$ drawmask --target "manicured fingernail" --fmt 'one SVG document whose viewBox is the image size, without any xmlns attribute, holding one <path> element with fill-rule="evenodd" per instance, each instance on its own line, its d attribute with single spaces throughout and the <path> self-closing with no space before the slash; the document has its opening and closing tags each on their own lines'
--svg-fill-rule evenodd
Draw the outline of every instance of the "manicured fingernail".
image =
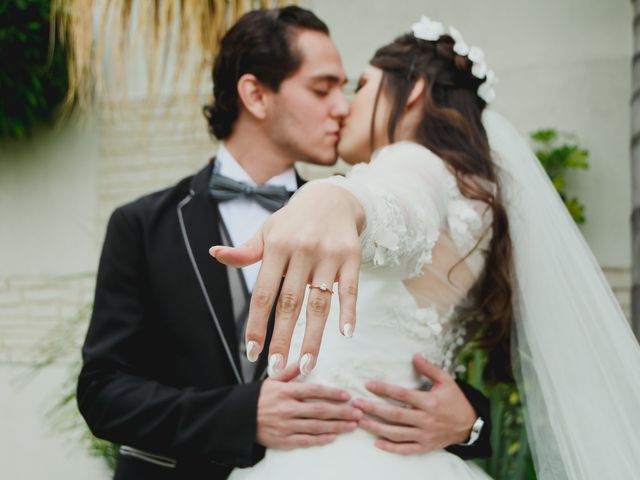
<svg viewBox="0 0 640 480">
<path fill-rule="evenodd" d="M 299 368 L 302 375 L 307 375 L 312 371 L 313 367 L 312 368 L 313 355 L 309 353 L 305 353 L 301 358 L 299 364 Z"/>
<path fill-rule="evenodd" d="M 347 338 L 351 338 L 353 334 L 353 328 L 352 324 L 348 323 L 346 323 L 343 328 L 343 335 Z"/>
<path fill-rule="evenodd" d="M 259 353 L 259 345 L 257 342 L 253 341 L 249 341 L 246 346 L 246 353 L 247 357 L 250 362 L 254 362 L 258 359 Z"/>
<path fill-rule="evenodd" d="M 277 353 L 273 354 L 269 357 L 268 366 L 268 371 L 269 377 L 279 373 L 283 369 L 284 359 L 282 354 Z"/>
<path fill-rule="evenodd" d="M 215 258 L 216 258 L 215 251 L 216 253 L 216 249 L 215 247 L 211 247 L 209 250 L 210 255 Z"/>
</svg>

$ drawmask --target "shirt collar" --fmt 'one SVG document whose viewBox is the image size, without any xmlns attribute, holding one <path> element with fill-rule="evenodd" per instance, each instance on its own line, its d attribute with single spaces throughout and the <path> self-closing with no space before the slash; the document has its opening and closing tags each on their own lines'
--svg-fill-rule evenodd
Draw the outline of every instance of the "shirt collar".
<svg viewBox="0 0 640 480">
<path fill-rule="evenodd" d="M 256 183 L 253 180 L 232 155 L 224 145 L 224 143 L 220 143 L 216 157 L 216 163 L 219 167 L 218 173 L 234 180 L 244 182 L 255 187 Z M 292 192 L 298 189 L 298 185 L 294 167 L 290 168 L 266 181 L 264 185 L 283 186 L 288 190 Z"/>
</svg>

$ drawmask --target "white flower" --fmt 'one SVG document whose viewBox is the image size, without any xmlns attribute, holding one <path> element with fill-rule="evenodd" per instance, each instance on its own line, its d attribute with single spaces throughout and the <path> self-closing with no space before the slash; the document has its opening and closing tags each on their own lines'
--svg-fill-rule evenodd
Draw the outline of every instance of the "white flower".
<svg viewBox="0 0 640 480">
<path fill-rule="evenodd" d="M 430 41 L 436 41 L 448 31 L 448 33 L 454 41 L 453 51 L 460 56 L 467 56 L 472 63 L 471 68 L 472 75 L 476 78 L 484 81 L 479 87 L 477 91 L 478 96 L 488 103 L 492 102 L 496 97 L 494 86 L 497 80 L 494 72 L 488 68 L 484 58 L 484 52 L 477 46 L 468 46 L 460 32 L 452 26 L 449 26 L 447 31 L 442 23 L 433 20 L 423 15 L 419 21 L 412 26 L 413 35 L 417 38 Z"/>
<path fill-rule="evenodd" d="M 468 58 L 473 62 L 471 72 L 473 76 L 479 79 L 483 79 L 486 75 L 488 70 L 487 66 L 484 60 L 484 52 L 479 48 L 475 46 L 472 46 L 469 51 Z"/>
<path fill-rule="evenodd" d="M 457 54 L 461 56 L 465 56 L 469 54 L 469 47 L 465 42 L 460 32 L 452 26 L 449 26 L 449 32 L 450 36 L 454 39 L 453 51 Z"/>
<path fill-rule="evenodd" d="M 483 60 L 483 62 L 474 62 L 472 66 L 471 72 L 473 76 L 481 80 L 481 79 L 485 78 L 488 69 L 486 64 Z"/>
<path fill-rule="evenodd" d="M 478 62 L 483 62 L 484 60 L 484 53 L 479 47 L 473 46 L 472 45 L 469 52 L 468 57 L 471 61 L 475 63 Z"/>
<path fill-rule="evenodd" d="M 490 103 L 495 100 L 496 94 L 494 89 L 490 82 L 485 82 L 481 84 L 478 88 L 477 93 L 478 96 L 483 99 L 486 103 Z"/>
<path fill-rule="evenodd" d="M 416 23 L 412 26 L 412 30 L 415 37 L 421 39 L 431 41 L 436 41 L 445 33 L 445 29 L 442 23 L 438 22 L 432 21 L 426 16 L 422 16 L 420 21 Z"/>
</svg>

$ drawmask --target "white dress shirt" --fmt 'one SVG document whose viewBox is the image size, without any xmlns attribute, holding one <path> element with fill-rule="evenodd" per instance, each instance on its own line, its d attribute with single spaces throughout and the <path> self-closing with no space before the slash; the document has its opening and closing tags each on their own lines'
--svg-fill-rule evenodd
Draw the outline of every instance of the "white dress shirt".
<svg viewBox="0 0 640 480">
<path fill-rule="evenodd" d="M 253 235 L 269 216 L 272 213 L 253 200 L 245 197 L 238 198 L 219 203 L 219 212 L 226 226 L 234 246 L 240 246 Z M 219 165 L 219 174 L 230 178 L 234 180 L 244 182 L 255 187 L 256 184 L 242 167 L 221 142 L 216 157 L 216 165 Z M 264 182 L 268 185 L 283 186 L 293 193 L 298 187 L 294 168 L 292 167 Z M 253 290 L 260 266 L 260 262 L 243 268 L 243 273 L 249 293 Z"/>
</svg>

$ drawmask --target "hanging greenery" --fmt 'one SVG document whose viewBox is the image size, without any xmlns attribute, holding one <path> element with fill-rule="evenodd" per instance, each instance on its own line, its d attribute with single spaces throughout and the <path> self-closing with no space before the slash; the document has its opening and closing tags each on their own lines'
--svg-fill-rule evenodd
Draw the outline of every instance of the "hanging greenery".
<svg viewBox="0 0 640 480">
<path fill-rule="evenodd" d="M 0 141 L 26 139 L 40 126 L 54 123 L 68 89 L 68 81 L 65 50 L 57 40 L 52 26 L 51 15 L 51 0 L 0 0 L 0 80 Z"/>
</svg>

